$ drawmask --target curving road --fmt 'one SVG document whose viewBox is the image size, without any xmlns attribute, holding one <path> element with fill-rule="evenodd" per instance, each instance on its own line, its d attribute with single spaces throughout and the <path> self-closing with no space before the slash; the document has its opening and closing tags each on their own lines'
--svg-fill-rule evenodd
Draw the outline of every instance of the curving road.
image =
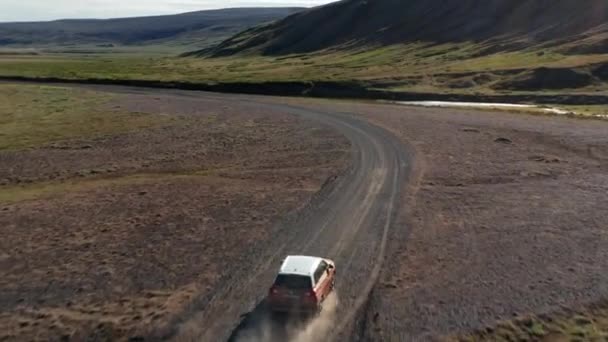
<svg viewBox="0 0 608 342">
<path fill-rule="evenodd" d="M 306 208 L 285 218 L 274 230 L 274 239 L 243 252 L 242 262 L 237 265 L 219 282 L 223 285 L 210 296 L 196 299 L 189 309 L 172 324 L 174 328 L 168 333 L 162 333 L 162 339 L 181 341 L 230 341 L 245 342 L 280 341 L 311 342 L 352 338 L 353 324 L 364 311 L 367 300 L 380 274 L 391 230 L 407 228 L 395 226 L 394 221 L 402 207 L 400 202 L 409 170 L 409 151 L 395 136 L 385 130 L 347 113 L 330 112 L 284 104 L 276 99 L 257 96 L 225 95 L 199 92 L 94 85 L 90 86 L 107 92 L 157 94 L 200 99 L 203 108 L 207 102 L 238 103 L 243 107 L 266 108 L 291 114 L 334 128 L 351 141 L 352 166 L 336 179 L 327 183 Z M 277 322 L 269 317 L 264 305 L 264 298 L 284 255 L 299 254 L 323 256 L 335 260 L 337 267 L 337 306 L 326 308 L 320 317 L 311 322 Z"/>
<path fill-rule="evenodd" d="M 348 334 L 357 315 L 361 314 L 370 293 L 378 278 L 386 251 L 387 241 L 391 229 L 406 229 L 394 225 L 394 218 L 400 208 L 401 193 L 409 170 L 408 151 L 398 139 L 385 130 L 345 113 L 325 112 L 287 105 L 274 103 L 259 97 L 216 95 L 205 95 L 218 100 L 240 101 L 245 105 L 271 108 L 316 121 L 336 129 L 350 140 L 352 147 L 352 167 L 334 182 L 323 189 L 310 206 L 293 217 L 286 218 L 275 234 L 275 238 L 266 246 L 256 246 L 246 264 L 236 269 L 224 283 L 225 287 L 210 298 L 198 303 L 187 320 L 181 324 L 173 338 L 179 341 L 308 341 L 337 339 L 340 334 Z M 307 322 L 292 329 L 270 318 L 264 307 L 264 299 L 268 287 L 260 284 L 271 284 L 282 259 L 287 254 L 300 254 L 324 256 L 335 260 L 338 267 L 337 293 L 339 304 L 334 312 L 330 309 L 315 322 Z"/>
</svg>

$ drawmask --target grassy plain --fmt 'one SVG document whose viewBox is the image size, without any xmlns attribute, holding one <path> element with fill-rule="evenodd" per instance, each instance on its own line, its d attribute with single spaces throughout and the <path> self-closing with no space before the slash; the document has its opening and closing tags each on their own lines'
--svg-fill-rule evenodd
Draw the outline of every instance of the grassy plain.
<svg viewBox="0 0 608 342">
<path fill-rule="evenodd" d="M 525 76 L 528 71 L 542 67 L 571 69 L 588 74 L 594 66 L 608 62 L 608 54 L 566 55 L 550 51 L 524 50 L 516 52 L 507 52 L 478 56 L 481 46 L 469 43 L 435 45 L 418 43 L 360 50 L 338 51 L 323 51 L 314 53 L 282 56 L 245 56 L 218 58 L 180 57 L 141 52 L 109 54 L 95 53 L 42 53 L 35 55 L 12 55 L 7 53 L 0 55 L 0 76 L 53 77 L 72 79 L 94 78 L 101 79 L 176 81 L 201 83 L 287 81 L 357 81 L 369 87 L 398 91 L 464 93 L 480 93 L 489 94 L 505 92 L 498 85 L 512 78 Z M 590 82 L 587 86 L 568 89 L 566 84 L 566 92 L 596 93 L 606 89 L 605 82 Z"/>
<path fill-rule="evenodd" d="M 497 326 L 472 334 L 463 336 L 455 340 L 463 342 L 496 341 L 498 342 L 507 341 L 608 341 L 608 307 L 604 303 L 586 309 L 577 311 L 567 310 L 555 313 L 523 317 L 510 321 L 501 322 Z"/>
<path fill-rule="evenodd" d="M 153 126 L 168 120 L 162 117 L 138 113 L 126 112 L 106 106 L 112 99 L 110 95 L 79 89 L 51 86 L 0 84 L 0 150 L 10 150 L 28 148 L 52 143 L 58 141 L 83 137 L 89 138 L 110 133 L 114 134 Z"/>
</svg>

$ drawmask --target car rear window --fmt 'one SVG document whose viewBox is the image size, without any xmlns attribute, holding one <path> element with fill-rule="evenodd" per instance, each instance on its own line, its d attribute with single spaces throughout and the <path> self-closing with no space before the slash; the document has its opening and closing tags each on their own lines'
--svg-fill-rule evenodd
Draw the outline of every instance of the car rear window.
<svg viewBox="0 0 608 342">
<path fill-rule="evenodd" d="M 279 274 L 275 281 L 275 286 L 292 289 L 308 289 L 312 288 L 312 283 L 310 277 L 306 276 L 296 275 L 287 275 Z"/>
</svg>

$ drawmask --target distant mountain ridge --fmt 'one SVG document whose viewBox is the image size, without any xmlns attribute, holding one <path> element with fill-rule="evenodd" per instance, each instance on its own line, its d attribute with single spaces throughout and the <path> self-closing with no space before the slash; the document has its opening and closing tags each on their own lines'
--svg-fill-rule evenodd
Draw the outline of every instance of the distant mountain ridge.
<svg viewBox="0 0 608 342">
<path fill-rule="evenodd" d="M 326 49 L 340 49 L 359 46 L 386 45 L 421 41 L 439 43 L 462 42 L 490 42 L 489 47 L 494 50 L 520 49 L 538 44 L 545 44 L 549 46 L 562 45 L 578 51 L 608 53 L 608 0 L 378 0 L 344 0 L 298 13 L 268 25 L 247 30 L 223 42 L 217 48 L 200 52 L 207 55 L 222 56 L 245 53 L 253 54 L 276 55 L 311 52 Z"/>
<path fill-rule="evenodd" d="M 192 12 L 174 15 L 109 19 L 73 19 L 42 22 L 28 22 L 0 23 L 0 46 L 70 45 L 93 44 L 107 44 L 130 45 L 158 43 L 183 44 L 202 42 L 212 43 L 228 37 L 243 30 L 259 24 L 271 22 L 297 12 L 303 8 L 238 8 Z"/>
</svg>

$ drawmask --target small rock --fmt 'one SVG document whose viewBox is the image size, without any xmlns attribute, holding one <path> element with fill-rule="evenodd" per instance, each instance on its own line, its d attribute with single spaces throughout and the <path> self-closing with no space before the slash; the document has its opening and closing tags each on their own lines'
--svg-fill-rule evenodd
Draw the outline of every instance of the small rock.
<svg viewBox="0 0 608 342">
<path fill-rule="evenodd" d="M 583 331 L 577 331 L 573 332 L 573 334 L 574 335 L 581 338 L 585 338 L 585 332 Z"/>
<path fill-rule="evenodd" d="M 579 316 L 575 318 L 575 323 L 578 325 L 589 325 L 593 323 L 594 322 L 590 319 L 586 317 L 582 316 Z"/>
<path fill-rule="evenodd" d="M 376 312 L 373 317 L 373 322 L 376 323 L 377 323 L 379 317 L 379 313 L 377 312 Z"/>
<path fill-rule="evenodd" d="M 512 144 L 512 141 L 509 139 L 501 137 L 498 138 L 493 141 L 497 143 L 508 144 Z"/>
<path fill-rule="evenodd" d="M 83 149 L 92 149 L 93 147 L 94 146 L 90 145 L 86 144 L 88 145 L 84 145 L 79 148 Z"/>
<path fill-rule="evenodd" d="M 145 191 L 141 191 L 137 194 L 140 196 L 143 196 L 147 194 L 149 192 Z"/>
<path fill-rule="evenodd" d="M 463 132 L 476 133 L 480 133 L 480 130 L 473 128 L 463 128 L 462 130 Z"/>
<path fill-rule="evenodd" d="M 64 145 L 58 144 L 53 144 L 49 146 L 52 149 L 65 150 L 69 149 L 69 147 Z"/>
<path fill-rule="evenodd" d="M 539 177 L 545 178 L 553 176 L 550 174 L 552 173 L 540 171 L 536 171 L 538 172 L 534 172 L 534 176 Z"/>
<path fill-rule="evenodd" d="M 560 158 L 556 157 L 551 157 L 539 155 L 535 156 L 531 156 L 529 159 L 529 160 L 538 162 L 551 163 L 561 163 L 562 161 Z"/>
<path fill-rule="evenodd" d="M 522 324 L 525 324 L 523 325 L 529 328 L 533 326 L 534 324 L 533 320 L 530 318 L 525 318 L 522 320 Z"/>
</svg>

